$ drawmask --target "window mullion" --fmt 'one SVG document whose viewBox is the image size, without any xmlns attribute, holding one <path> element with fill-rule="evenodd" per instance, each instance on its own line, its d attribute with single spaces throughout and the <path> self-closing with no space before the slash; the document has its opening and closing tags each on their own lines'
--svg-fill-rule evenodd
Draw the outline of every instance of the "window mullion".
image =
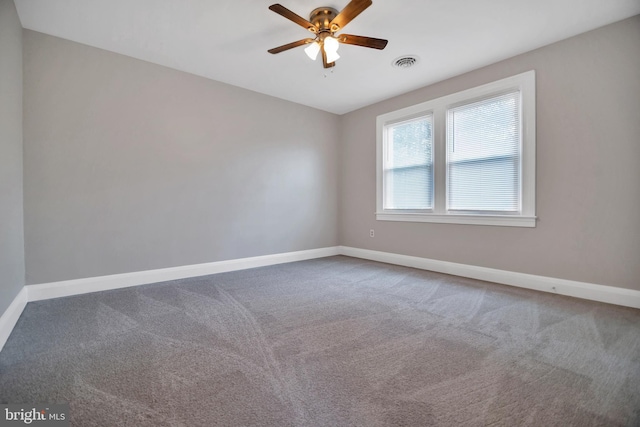
<svg viewBox="0 0 640 427">
<path fill-rule="evenodd" d="M 438 108 L 434 110 L 434 210 L 434 214 L 446 214 L 446 110 L 443 108 Z"/>
</svg>

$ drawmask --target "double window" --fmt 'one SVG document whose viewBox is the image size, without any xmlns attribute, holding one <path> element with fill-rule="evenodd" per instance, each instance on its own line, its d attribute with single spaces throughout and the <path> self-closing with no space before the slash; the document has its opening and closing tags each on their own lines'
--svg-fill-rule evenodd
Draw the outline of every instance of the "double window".
<svg viewBox="0 0 640 427">
<path fill-rule="evenodd" d="M 377 220 L 434 222 L 535 227 L 535 73 L 531 71 L 516 76 L 382 115 L 377 117 Z"/>
</svg>

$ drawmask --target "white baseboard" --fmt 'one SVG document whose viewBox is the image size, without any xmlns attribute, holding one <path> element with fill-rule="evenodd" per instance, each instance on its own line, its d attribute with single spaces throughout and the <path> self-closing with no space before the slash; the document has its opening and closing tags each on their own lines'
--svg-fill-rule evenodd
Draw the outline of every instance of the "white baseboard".
<svg viewBox="0 0 640 427">
<path fill-rule="evenodd" d="M 316 249 L 246 258 L 192 265 L 120 274 L 63 281 L 25 286 L 6 310 L 0 317 L 0 351 L 28 302 L 167 281 L 259 267 L 338 255 L 342 255 L 460 276 L 541 291 L 608 303 L 640 309 L 640 291 L 621 288 L 534 275 L 423 258 L 343 246 Z"/>
<path fill-rule="evenodd" d="M 28 301 L 28 294 L 27 290 L 24 286 L 6 310 L 0 317 L 0 350 L 1 350 L 9 337 L 13 329 L 24 309 Z"/>
<path fill-rule="evenodd" d="M 207 263 L 112 275 L 30 285 L 26 286 L 28 290 L 29 301 L 34 301 L 122 288 L 166 281 L 233 271 L 311 259 L 339 255 L 339 247 L 327 247 L 323 248 L 237 259 Z"/>
<path fill-rule="evenodd" d="M 635 308 L 640 308 L 640 291 L 622 288 L 541 276 L 463 264 L 377 251 L 341 246 L 340 253 L 344 255 L 354 257 L 437 272 L 492 282 L 541 291 Z"/>
<path fill-rule="evenodd" d="M 122 288 L 166 281 L 226 272 L 332 256 L 340 254 L 338 246 L 323 248 L 222 261 L 136 272 L 78 279 L 24 286 L 11 304 L 0 318 L 0 352 L 28 302 Z"/>
</svg>

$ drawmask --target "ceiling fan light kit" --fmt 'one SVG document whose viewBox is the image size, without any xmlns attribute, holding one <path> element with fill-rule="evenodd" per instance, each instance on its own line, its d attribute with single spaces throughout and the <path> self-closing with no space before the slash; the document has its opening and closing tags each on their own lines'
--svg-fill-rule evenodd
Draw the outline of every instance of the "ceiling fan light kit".
<svg viewBox="0 0 640 427">
<path fill-rule="evenodd" d="M 327 7 L 316 8 L 311 13 L 308 21 L 278 3 L 272 5 L 268 8 L 315 34 L 315 38 L 307 38 L 290 43 L 268 50 L 269 53 L 276 54 L 303 45 L 308 45 L 304 50 L 311 60 L 315 60 L 320 52 L 322 55 L 324 69 L 335 66 L 335 61 L 340 58 L 337 52 L 341 43 L 383 50 L 389 41 L 369 37 L 345 34 L 337 35 L 339 31 L 358 15 L 372 4 L 372 0 L 353 0 L 340 12 L 333 8 Z"/>
</svg>

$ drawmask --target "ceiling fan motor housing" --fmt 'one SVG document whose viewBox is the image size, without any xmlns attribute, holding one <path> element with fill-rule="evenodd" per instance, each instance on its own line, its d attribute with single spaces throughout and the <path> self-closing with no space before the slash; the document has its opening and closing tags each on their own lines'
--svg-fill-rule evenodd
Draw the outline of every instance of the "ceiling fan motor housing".
<svg viewBox="0 0 640 427">
<path fill-rule="evenodd" d="M 332 20 L 338 15 L 338 11 L 336 9 L 328 7 L 321 7 L 315 9 L 311 12 L 309 21 L 317 28 L 317 33 L 327 33 L 331 34 L 333 32 L 338 31 L 339 28 L 335 25 L 336 29 L 329 27 Z"/>
</svg>

